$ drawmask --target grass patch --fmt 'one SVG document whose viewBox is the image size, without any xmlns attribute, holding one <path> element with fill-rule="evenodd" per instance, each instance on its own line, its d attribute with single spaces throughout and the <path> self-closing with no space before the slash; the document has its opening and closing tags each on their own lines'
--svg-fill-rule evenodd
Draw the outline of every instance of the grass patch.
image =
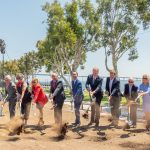
<svg viewBox="0 0 150 150">
<path fill-rule="evenodd" d="M 107 105 L 109 103 L 108 100 L 108 96 L 104 95 L 102 101 L 102 105 Z M 90 101 L 90 99 L 88 91 L 84 91 L 83 95 L 84 93 L 84 101 Z M 69 90 L 65 90 L 65 92 L 66 98 L 71 99 L 71 96 Z M 122 105 L 126 105 L 126 101 L 125 97 L 122 97 L 121 103 Z"/>
<path fill-rule="evenodd" d="M 83 93 L 84 95 L 84 101 L 90 101 L 90 99 L 88 91 L 85 90 Z M 103 105 L 107 105 L 109 103 L 108 100 L 108 96 L 104 95 L 101 103 Z M 65 89 L 65 94 L 67 99 L 71 99 L 71 95 L 69 90 L 67 89 Z M 123 106 L 127 104 L 126 98 L 124 97 L 122 97 L 121 100 L 121 105 L 123 105 Z M 44 91 L 47 93 L 49 93 L 49 88 L 44 88 Z M 142 99 L 140 99 L 140 105 L 142 105 Z"/>
</svg>

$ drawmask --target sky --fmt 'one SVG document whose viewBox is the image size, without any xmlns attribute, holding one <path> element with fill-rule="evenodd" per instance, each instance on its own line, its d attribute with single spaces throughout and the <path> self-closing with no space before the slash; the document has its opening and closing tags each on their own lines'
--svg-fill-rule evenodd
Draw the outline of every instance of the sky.
<svg viewBox="0 0 150 150">
<path fill-rule="evenodd" d="M 16 59 L 23 55 L 27 52 L 32 50 L 36 50 L 36 46 L 35 46 L 37 41 L 43 39 L 46 35 L 46 24 L 41 23 L 46 20 L 47 16 L 45 12 L 42 11 L 42 6 L 47 2 L 52 2 L 52 0 L 0 0 L 0 39 L 4 40 L 6 44 L 6 49 L 7 53 L 5 57 L 7 59 Z M 132 62 L 128 61 L 128 54 L 124 55 L 120 60 L 118 64 L 119 76 L 124 76 L 129 77 L 127 76 L 140 77 L 146 73 L 150 74 L 150 29 L 145 31 L 141 29 L 137 35 L 138 39 L 137 47 L 139 54 L 139 58 Z M 103 77 L 109 75 L 105 68 L 104 60 L 105 58 L 103 49 L 101 49 L 96 52 L 89 52 L 87 55 L 87 62 L 83 65 L 85 66 L 84 70 L 78 69 L 79 75 L 88 75 L 91 71 L 94 66 L 96 66 L 100 69 L 100 73 Z M 63 4 L 69 0 L 61 0 Z M 0 60 L 3 58 L 0 56 Z"/>
</svg>

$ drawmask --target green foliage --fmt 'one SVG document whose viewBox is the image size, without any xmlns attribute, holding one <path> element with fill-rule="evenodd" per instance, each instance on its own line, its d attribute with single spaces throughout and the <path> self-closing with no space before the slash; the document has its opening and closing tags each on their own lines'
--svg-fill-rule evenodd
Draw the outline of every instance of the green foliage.
<svg viewBox="0 0 150 150">
<path fill-rule="evenodd" d="M 117 66 L 118 62 L 123 55 L 128 52 L 129 57 L 127 58 L 132 61 L 138 58 L 138 52 L 136 48 L 137 38 L 136 36 L 141 23 L 143 23 L 144 28 L 148 27 L 150 19 L 150 1 L 148 0 L 98 0 L 93 4 L 88 0 L 79 0 L 80 4 L 81 17 L 86 23 L 87 29 L 92 36 L 90 37 L 94 40 L 90 40 L 90 42 L 92 41 L 92 46 L 95 47 L 89 50 L 96 50 L 102 47 L 104 48 L 106 57 L 105 62 L 106 68 L 109 72 L 110 69 L 107 64 L 109 57 L 111 58 L 113 69 L 115 69 L 118 74 L 118 70 Z"/>
<path fill-rule="evenodd" d="M 4 75 L 10 74 L 11 75 L 17 75 L 15 74 L 19 71 L 18 62 L 15 58 L 14 60 L 6 61 L 4 63 Z M 2 66 L 3 68 L 3 65 L 1 61 L 0 63 L 0 74 L 1 78 L 3 75 L 2 70 L 3 72 Z"/>
<path fill-rule="evenodd" d="M 61 55 L 64 50 L 68 55 L 68 57 L 74 55 L 74 49 L 72 49 L 75 44 L 76 44 L 78 36 L 76 34 L 79 30 L 78 20 L 75 19 L 74 18 L 77 13 L 77 10 L 73 8 L 71 11 L 70 6 L 71 5 L 66 5 L 67 12 L 57 1 L 56 1 L 51 4 L 47 3 L 43 6 L 43 10 L 48 14 L 47 22 L 48 26 L 47 34 L 45 40 L 42 40 L 37 43 L 37 47 L 39 51 L 39 56 L 44 60 L 43 62 L 46 67 L 47 67 L 47 71 L 49 71 L 54 68 L 56 69 L 57 68 L 54 62 L 57 60 L 60 60 L 60 67 L 62 64 L 61 71 L 62 69 L 62 68 L 66 70 L 68 69 L 66 64 L 66 60 L 63 57 L 59 56 L 59 52 L 61 49 Z M 70 21 L 73 21 L 73 18 L 74 20 L 74 25 L 70 24 L 69 20 Z M 68 13 L 73 13 L 71 14 L 66 14 Z"/>
<path fill-rule="evenodd" d="M 132 0 L 127 0 L 127 8 L 133 11 L 133 9 L 135 13 L 138 14 L 137 18 L 136 18 L 140 24 L 142 22 L 144 29 L 147 29 L 149 27 L 150 23 L 150 0 L 134 0 L 130 1 Z"/>
<path fill-rule="evenodd" d="M 78 9 L 78 3 L 75 1 L 71 2 L 73 3 L 67 4 L 66 4 L 65 8 L 66 12 L 65 14 L 67 21 L 68 22 L 69 22 L 71 28 L 76 35 L 77 39 L 82 39 L 84 34 L 84 28 L 83 24 L 79 23 L 79 18 L 77 14 L 79 10 Z"/>
<path fill-rule="evenodd" d="M 91 0 L 83 0 L 85 1 L 79 0 L 79 7 L 80 17 L 82 18 L 82 22 L 84 22 L 84 29 L 85 27 L 84 33 L 85 37 L 84 40 L 86 51 L 96 51 L 101 45 L 102 44 L 98 41 L 100 41 L 101 29 L 101 20 L 98 15 L 96 11 L 96 7 L 95 9 L 94 6 L 92 2 L 89 1 Z"/>
<path fill-rule="evenodd" d="M 102 100 L 101 105 L 106 106 L 109 104 L 108 97 L 109 96 L 105 95 L 104 96 Z M 84 100 L 82 101 L 86 102 L 89 102 L 90 100 L 89 94 L 88 91 L 85 90 L 83 94 L 84 94 Z M 72 98 L 71 97 L 70 90 L 66 89 L 65 88 L 65 93 L 66 99 L 71 100 Z M 123 106 L 127 105 L 127 101 L 125 97 L 122 97 L 121 100 L 121 105 Z M 140 100 L 138 104 L 141 106 L 142 106 L 142 98 L 140 98 Z M 49 93 L 49 88 L 44 88 L 45 92 L 48 93 Z"/>
<path fill-rule="evenodd" d="M 80 2 L 75 0 L 73 0 L 69 3 L 66 3 L 64 7 L 62 7 L 60 3 L 57 1 L 52 2 L 54 3 L 47 3 L 43 6 L 43 10 L 47 13 L 48 16 L 47 21 L 48 28 L 47 29 L 47 33 L 45 39 L 38 41 L 37 46 L 37 47 L 39 51 L 40 58 L 43 60 L 43 64 L 47 67 L 47 71 L 53 70 L 54 71 L 58 72 L 61 76 L 66 73 L 71 73 L 72 71 L 76 71 L 79 66 L 84 64 L 84 63 L 86 59 L 86 52 L 95 50 L 97 45 L 99 45 L 99 41 L 95 42 L 94 42 L 96 38 L 100 32 L 99 24 L 95 24 L 96 21 L 99 21 L 96 16 L 96 13 L 92 7 L 92 4 L 88 1 L 85 5 Z M 84 13 L 81 8 L 85 6 L 86 5 L 88 12 L 87 14 Z"/>
<path fill-rule="evenodd" d="M 104 95 L 103 99 L 102 100 L 101 105 L 105 105 L 104 106 L 108 105 L 109 101 L 108 103 L 108 96 Z M 90 101 L 89 93 L 86 91 L 84 91 L 84 101 L 86 102 Z M 121 105 L 123 106 L 127 105 L 127 101 L 125 97 L 122 97 L 121 100 Z M 66 89 L 65 92 L 65 94 L 67 99 L 71 99 L 70 91 Z M 142 99 L 141 98 L 139 104 L 141 107 L 142 103 Z"/>
<path fill-rule="evenodd" d="M 35 51 L 31 51 L 27 53 L 18 60 L 18 64 L 19 70 L 20 72 L 25 74 L 26 76 L 31 75 L 35 73 L 40 69 L 41 69 L 40 60 L 38 57 L 38 55 Z"/>
<path fill-rule="evenodd" d="M 136 48 L 137 39 L 136 35 L 138 30 L 137 22 L 139 21 L 135 18 L 139 15 L 135 14 L 135 10 L 134 5 L 130 6 L 133 8 L 129 8 L 129 2 L 128 1 L 116 0 L 96 0 L 96 4 L 92 5 L 89 0 L 85 0 L 80 2 L 81 4 L 81 15 L 88 26 L 89 22 L 93 23 L 92 29 L 95 29 L 91 31 L 90 31 L 91 27 L 88 27 L 89 31 L 94 35 L 94 44 L 93 44 L 96 50 L 99 48 L 103 47 L 105 49 L 106 59 L 105 61 L 107 70 L 109 71 L 110 70 L 107 64 L 109 56 L 110 57 L 111 56 L 113 68 L 114 68 L 118 74 L 118 71 L 117 64 L 121 57 L 127 52 L 128 52 L 129 56 L 129 60 L 133 60 L 138 58 L 138 54 Z"/>
<path fill-rule="evenodd" d="M 32 51 L 30 52 L 29 52 L 24 55 L 18 59 L 10 60 L 5 61 L 4 65 L 4 69 L 5 75 L 8 74 L 13 75 L 11 76 L 15 76 L 18 73 L 22 73 L 26 76 L 27 76 L 31 75 L 35 73 L 41 69 L 41 61 L 38 56 L 38 53 L 34 52 L 36 51 Z M 2 77 L 2 62 L 0 62 L 0 74 Z"/>
</svg>

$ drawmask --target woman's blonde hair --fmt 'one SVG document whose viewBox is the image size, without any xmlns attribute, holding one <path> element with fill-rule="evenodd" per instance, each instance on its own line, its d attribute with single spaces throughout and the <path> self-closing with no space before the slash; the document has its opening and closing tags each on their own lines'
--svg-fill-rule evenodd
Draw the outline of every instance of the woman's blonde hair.
<svg viewBox="0 0 150 150">
<path fill-rule="evenodd" d="M 35 82 L 33 83 L 39 83 L 39 80 L 37 78 L 33 78 L 31 82 L 31 83 Z"/>
<path fill-rule="evenodd" d="M 148 74 L 143 74 L 142 78 L 147 78 L 147 79 L 149 82 L 150 78 Z"/>
</svg>

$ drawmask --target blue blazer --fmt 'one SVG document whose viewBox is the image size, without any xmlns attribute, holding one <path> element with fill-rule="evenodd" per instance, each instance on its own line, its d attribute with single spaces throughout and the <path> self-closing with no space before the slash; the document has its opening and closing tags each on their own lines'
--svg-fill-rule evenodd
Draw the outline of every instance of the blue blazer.
<svg viewBox="0 0 150 150">
<path fill-rule="evenodd" d="M 72 82 L 72 90 L 73 96 L 78 96 L 76 95 L 80 96 L 78 95 L 83 95 L 82 84 L 78 79 L 75 81 L 75 84 L 73 80 Z"/>
</svg>

